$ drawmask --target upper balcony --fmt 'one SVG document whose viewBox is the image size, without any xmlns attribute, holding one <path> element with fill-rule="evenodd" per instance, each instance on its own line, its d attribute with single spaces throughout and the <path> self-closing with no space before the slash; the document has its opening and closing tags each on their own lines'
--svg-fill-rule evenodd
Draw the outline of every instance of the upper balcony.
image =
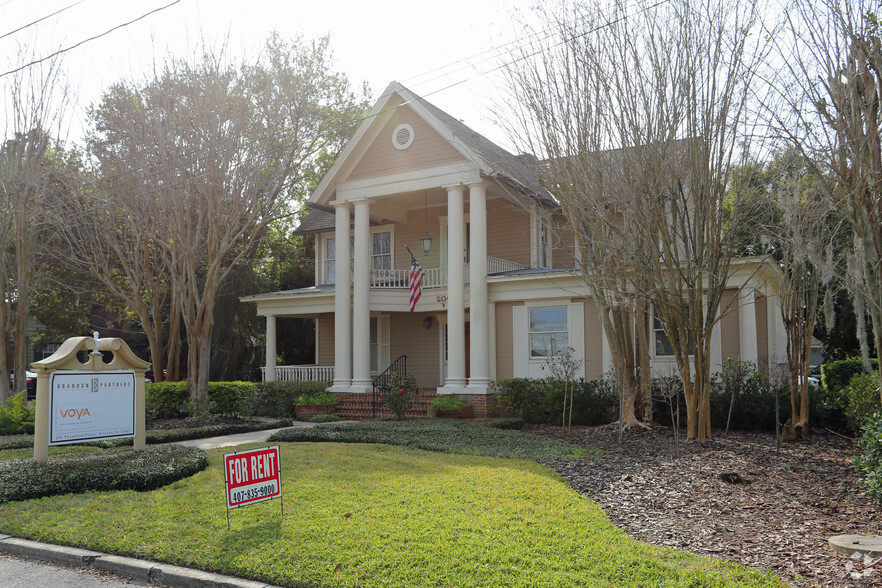
<svg viewBox="0 0 882 588">
<path fill-rule="evenodd" d="M 373 269 L 370 273 L 370 287 L 374 289 L 390 289 L 409 288 L 410 269 Z M 446 266 L 436 268 L 423 268 L 423 276 L 422 287 L 426 289 L 447 287 L 448 282 Z M 487 256 L 487 275 L 528 268 L 528 266 L 515 262 Z M 469 264 L 465 264 L 464 273 L 465 282 L 469 283 Z"/>
</svg>

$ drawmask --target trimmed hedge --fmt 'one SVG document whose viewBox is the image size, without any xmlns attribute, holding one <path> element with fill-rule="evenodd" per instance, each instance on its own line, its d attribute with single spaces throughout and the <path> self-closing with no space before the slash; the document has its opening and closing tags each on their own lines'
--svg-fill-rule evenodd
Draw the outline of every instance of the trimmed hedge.
<svg viewBox="0 0 882 588">
<path fill-rule="evenodd" d="M 126 490 L 146 491 L 156 489 L 192 475 L 206 468 L 208 464 L 206 453 L 200 449 L 171 445 L 166 445 L 135 452 L 124 448 L 108 449 L 85 453 L 72 453 L 51 457 L 45 465 L 29 459 L 0 462 L 0 476 L 3 480 L 0 490 L 0 503 L 18 501 L 55 495 L 93 491 Z"/>
<path fill-rule="evenodd" d="M 242 406 L 243 414 L 251 416 L 262 416 L 278 418 L 294 418 L 296 404 L 307 404 L 306 399 L 325 398 L 330 398 L 326 391 L 330 383 L 314 381 L 306 382 L 284 381 L 271 381 L 256 384 L 254 389 L 248 396 L 243 399 Z"/>
<path fill-rule="evenodd" d="M 880 410 L 879 376 L 878 372 L 873 374 L 861 372 L 854 375 L 846 388 L 842 391 L 846 398 L 847 406 L 845 410 L 849 425 L 855 430 L 863 428 L 869 417 Z"/>
<path fill-rule="evenodd" d="M 281 419 L 274 421 L 257 424 L 229 424 L 177 429 L 155 430 L 147 430 L 146 435 L 146 441 L 147 445 L 153 445 L 242 433 L 279 428 L 290 427 L 294 423 L 289 419 Z M 18 435 L 14 436 L 0 436 L 0 450 L 15 449 L 21 449 L 33 447 L 34 441 L 33 435 Z M 132 439 L 118 439 L 83 443 L 81 444 L 99 447 L 121 447 L 130 446 L 134 443 Z"/>
<path fill-rule="evenodd" d="M 837 390 L 845 388 L 848 386 L 853 376 L 860 373 L 865 373 L 863 363 L 860 358 L 851 358 L 853 359 L 840 360 L 822 364 L 820 367 L 821 377 L 821 385 L 829 390 Z M 873 370 L 878 370 L 878 359 L 873 358 L 869 360 Z"/>
<path fill-rule="evenodd" d="M 516 378 L 492 382 L 491 386 L 496 392 L 499 403 L 513 415 L 529 423 L 540 423 L 561 424 L 563 410 L 564 381 L 545 379 Z M 581 380 L 573 383 L 573 410 L 572 425 L 600 425 L 610 423 L 617 418 L 618 399 L 615 391 L 609 380 L 602 379 L 589 381 Z"/>
<path fill-rule="evenodd" d="M 257 383 L 233 381 L 235 382 L 209 382 L 208 393 L 210 414 L 257 416 L 265 416 L 277 418 L 294 418 L 296 404 L 331 404 L 337 401 L 325 391 L 330 384 L 326 382 L 305 382 L 277 381 Z M 173 419 L 187 417 L 190 413 L 190 401 L 185 381 L 173 382 L 147 383 L 146 388 L 146 398 L 148 419 Z"/>
</svg>

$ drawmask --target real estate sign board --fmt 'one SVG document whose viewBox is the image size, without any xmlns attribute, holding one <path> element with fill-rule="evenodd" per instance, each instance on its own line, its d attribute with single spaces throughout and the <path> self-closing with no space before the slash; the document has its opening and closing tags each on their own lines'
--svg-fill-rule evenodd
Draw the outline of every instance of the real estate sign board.
<svg viewBox="0 0 882 588">
<path fill-rule="evenodd" d="M 226 484 L 226 498 L 228 510 L 271 499 L 281 497 L 279 450 L 278 445 L 224 454 L 224 468 Z"/>
<path fill-rule="evenodd" d="M 50 375 L 49 391 L 50 401 L 49 446 L 105 439 L 135 437 L 135 372 L 131 370 L 93 372 L 74 370 L 69 371 L 57 370 Z"/>
</svg>

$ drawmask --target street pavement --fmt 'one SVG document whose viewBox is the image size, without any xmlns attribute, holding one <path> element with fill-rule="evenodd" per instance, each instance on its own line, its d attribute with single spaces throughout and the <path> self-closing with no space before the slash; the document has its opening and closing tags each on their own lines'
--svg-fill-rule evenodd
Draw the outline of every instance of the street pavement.
<svg viewBox="0 0 882 588">
<path fill-rule="evenodd" d="M 163 586 L 173 588 L 277 588 L 269 584 L 165 564 L 105 554 L 76 548 L 36 542 L 0 534 L 0 588 L 59 588 L 63 587 L 90 588 L 114 588 L 126 586 Z M 242 444 L 266 442 L 280 428 L 218 437 L 185 441 L 177 444 L 208 449 L 231 447 Z M 315 426 L 310 423 L 294 422 L 294 427 Z"/>
</svg>

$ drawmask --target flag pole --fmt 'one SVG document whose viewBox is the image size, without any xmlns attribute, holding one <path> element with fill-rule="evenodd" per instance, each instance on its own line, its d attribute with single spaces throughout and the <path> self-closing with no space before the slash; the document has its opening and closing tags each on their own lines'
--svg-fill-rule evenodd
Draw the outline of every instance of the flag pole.
<svg viewBox="0 0 882 588">
<path fill-rule="evenodd" d="M 404 244 L 405 249 L 407 250 L 410 255 L 412 259 L 412 263 L 414 263 L 416 261 L 414 255 L 407 244 Z"/>
</svg>

